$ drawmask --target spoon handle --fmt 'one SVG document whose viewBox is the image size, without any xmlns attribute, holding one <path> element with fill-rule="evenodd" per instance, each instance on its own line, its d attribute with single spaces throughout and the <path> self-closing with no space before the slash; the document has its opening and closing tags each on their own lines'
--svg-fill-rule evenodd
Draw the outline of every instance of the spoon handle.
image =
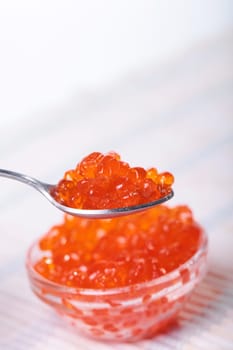
<svg viewBox="0 0 233 350">
<path fill-rule="evenodd" d="M 33 187 L 39 191 L 42 192 L 45 186 L 45 184 L 30 176 L 17 172 L 4 169 L 0 169 L 0 177 L 3 177 L 15 180 Z"/>
</svg>

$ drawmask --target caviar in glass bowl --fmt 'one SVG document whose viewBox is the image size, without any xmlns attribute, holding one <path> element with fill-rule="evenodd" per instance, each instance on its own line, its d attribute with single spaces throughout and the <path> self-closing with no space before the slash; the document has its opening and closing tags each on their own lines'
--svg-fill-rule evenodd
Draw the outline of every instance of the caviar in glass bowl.
<svg viewBox="0 0 233 350">
<path fill-rule="evenodd" d="M 32 290 L 38 297 L 53 308 L 82 334 L 102 340 L 121 341 L 133 341 L 154 336 L 157 332 L 163 329 L 176 318 L 185 301 L 194 287 L 202 278 L 206 269 L 207 237 L 202 229 L 195 221 L 190 209 L 185 206 L 179 206 L 172 208 L 162 205 L 142 213 L 126 216 L 122 218 L 95 220 L 79 218 L 65 215 L 62 223 L 54 226 L 38 241 L 29 249 L 27 260 L 27 270 Z"/>
</svg>

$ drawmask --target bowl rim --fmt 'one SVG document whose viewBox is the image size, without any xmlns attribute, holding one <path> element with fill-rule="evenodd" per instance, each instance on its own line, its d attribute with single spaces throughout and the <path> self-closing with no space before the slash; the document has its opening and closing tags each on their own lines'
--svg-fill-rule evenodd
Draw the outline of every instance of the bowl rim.
<svg viewBox="0 0 233 350">
<path fill-rule="evenodd" d="M 43 284 L 44 288 L 49 288 L 50 292 L 52 290 L 56 293 L 62 293 L 71 295 L 90 296 L 104 296 L 121 294 L 139 290 L 143 289 L 157 286 L 164 283 L 166 285 L 170 281 L 177 278 L 181 278 L 180 271 L 181 271 L 191 266 L 195 265 L 205 252 L 207 252 L 208 242 L 208 237 L 206 231 L 200 226 L 201 231 L 201 235 L 198 249 L 195 254 L 184 263 L 175 269 L 161 276 L 148 281 L 140 282 L 142 283 L 133 284 L 121 287 L 100 289 L 96 289 L 76 287 L 72 287 L 60 284 L 52 281 L 48 279 L 41 275 L 36 271 L 31 263 L 31 255 L 33 251 L 38 245 L 40 238 L 33 242 L 29 248 L 27 252 L 26 259 L 26 267 L 30 280 L 32 279 L 37 282 Z"/>
</svg>

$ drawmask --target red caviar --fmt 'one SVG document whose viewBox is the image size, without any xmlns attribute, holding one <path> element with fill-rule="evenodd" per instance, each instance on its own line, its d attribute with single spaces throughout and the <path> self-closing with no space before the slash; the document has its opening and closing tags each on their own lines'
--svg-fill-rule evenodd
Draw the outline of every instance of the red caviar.
<svg viewBox="0 0 233 350">
<path fill-rule="evenodd" d="M 65 215 L 63 223 L 52 227 L 46 235 L 39 242 L 40 250 L 44 252 L 43 257 L 35 263 L 35 270 L 49 280 L 66 286 L 97 289 L 113 288 L 136 284 L 142 282 L 151 280 L 166 274 L 175 269 L 192 257 L 199 248 L 201 233 L 201 228 L 194 220 L 190 209 L 186 206 L 179 206 L 171 208 L 161 205 L 142 213 L 118 218 L 92 220 Z M 188 278 L 184 273 L 184 279 Z"/>
<path fill-rule="evenodd" d="M 147 170 L 141 167 L 132 167 L 127 163 L 122 161 L 117 153 L 111 152 L 105 155 L 99 152 L 93 152 L 87 156 L 77 165 L 75 169 L 66 171 L 63 179 L 59 181 L 58 185 L 53 189 L 52 194 L 56 200 L 65 205 L 73 208 L 94 209 L 105 209 L 125 207 L 141 204 L 154 201 L 163 197 L 170 193 L 174 179 L 173 175 L 167 172 L 160 173 L 154 168 Z"/>
<path fill-rule="evenodd" d="M 160 205 L 140 213 L 116 218 L 102 219 L 89 219 L 65 215 L 63 222 L 52 227 L 29 252 L 28 271 L 33 290 L 42 300 L 50 305 L 80 332 L 94 338 L 119 341 L 126 340 L 132 341 L 153 336 L 176 318 L 188 295 L 204 274 L 207 247 L 204 233 L 193 217 L 191 210 L 186 206 L 171 207 Z M 103 154 L 94 152 L 82 160 L 74 170 L 68 170 L 52 194 L 63 204 L 73 207 L 89 209 L 115 208 L 133 205 L 156 200 L 170 193 L 174 179 L 171 173 L 160 173 L 154 168 L 147 170 L 140 167 L 131 168 L 128 164 L 120 160 L 120 156 L 115 153 Z"/>
<path fill-rule="evenodd" d="M 164 207 L 157 208 L 149 212 L 132 216 L 117 219 L 95 221 L 74 218 L 67 216 L 62 224 L 54 227 L 39 242 L 33 245 L 29 251 L 27 265 L 30 283 L 33 291 L 41 300 L 49 305 L 59 313 L 75 330 L 83 335 L 101 340 L 120 341 L 133 341 L 152 337 L 157 333 L 167 328 L 171 322 L 175 320 L 183 307 L 191 291 L 202 279 L 206 270 L 207 240 L 205 234 L 194 221 L 190 210 L 186 207 L 178 207 L 171 209 Z M 122 287 L 122 282 L 133 283 Z M 152 276 L 162 276 L 147 281 Z M 138 280 L 144 282 L 135 284 Z M 89 290 L 86 286 L 95 288 Z"/>
</svg>

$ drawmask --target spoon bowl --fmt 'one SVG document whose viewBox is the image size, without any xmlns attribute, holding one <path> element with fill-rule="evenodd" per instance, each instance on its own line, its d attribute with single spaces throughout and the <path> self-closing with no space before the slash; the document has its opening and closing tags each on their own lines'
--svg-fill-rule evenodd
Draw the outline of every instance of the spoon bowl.
<svg viewBox="0 0 233 350">
<path fill-rule="evenodd" d="M 97 219 L 105 218 L 109 218 L 132 214 L 143 211 L 165 202 L 172 198 L 174 196 L 174 192 L 171 189 L 170 193 L 165 196 L 154 201 L 137 205 L 126 207 L 110 209 L 79 209 L 70 207 L 63 205 L 56 200 L 54 198 L 51 194 L 52 189 L 54 189 L 56 185 L 48 184 L 40 181 L 30 176 L 20 173 L 4 169 L 0 169 L 0 177 L 3 177 L 15 180 L 28 185 L 32 187 L 38 191 L 52 204 L 57 208 L 62 211 L 68 214 L 75 216 L 90 218 L 99 218 Z"/>
</svg>

